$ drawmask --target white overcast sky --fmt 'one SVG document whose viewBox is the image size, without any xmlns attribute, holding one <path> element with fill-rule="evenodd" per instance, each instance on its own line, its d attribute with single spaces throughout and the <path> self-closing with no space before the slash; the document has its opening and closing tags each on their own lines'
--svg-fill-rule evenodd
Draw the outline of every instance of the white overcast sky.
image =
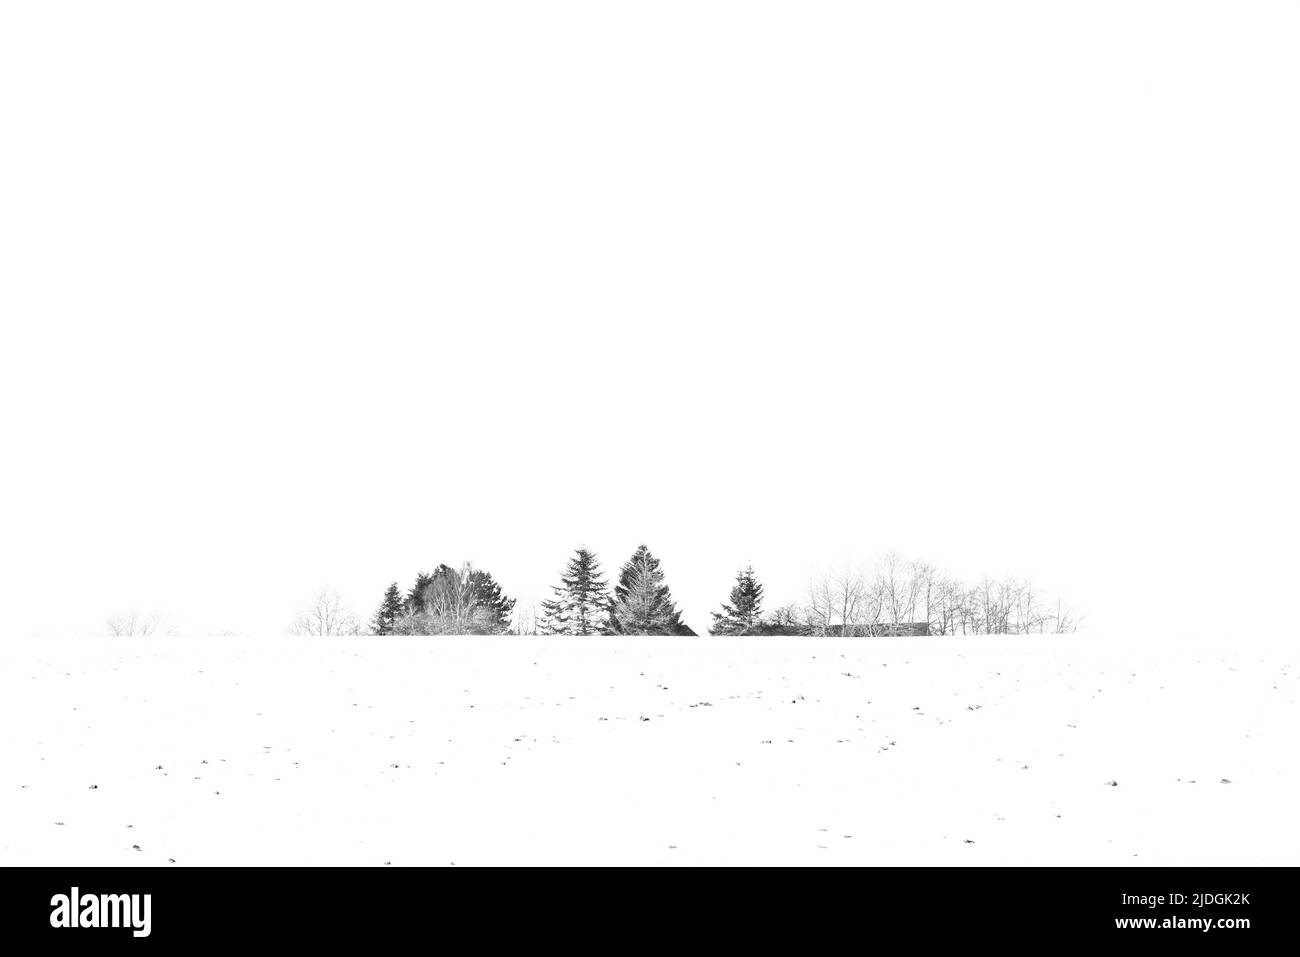
<svg viewBox="0 0 1300 957">
<path fill-rule="evenodd" d="M 689 623 L 702 631 L 742 563 L 753 561 L 774 604 L 798 599 L 818 565 L 869 559 L 890 547 L 966 575 L 1018 573 L 1067 592 L 1098 627 L 1287 624 L 1296 587 L 1295 328 L 1300 297 L 1300 10 L 1294 3 L 1108 2 L 365 2 L 42 2 L 0 6 L 0 317 L 3 321 L 2 617 L 11 634 L 93 631 L 114 611 L 161 608 L 182 631 L 280 631 L 314 587 L 330 583 L 367 616 L 387 583 L 443 562 L 475 561 L 523 600 L 542 600 L 573 547 L 586 542 L 612 571 L 643 540 L 659 555 Z"/>
</svg>

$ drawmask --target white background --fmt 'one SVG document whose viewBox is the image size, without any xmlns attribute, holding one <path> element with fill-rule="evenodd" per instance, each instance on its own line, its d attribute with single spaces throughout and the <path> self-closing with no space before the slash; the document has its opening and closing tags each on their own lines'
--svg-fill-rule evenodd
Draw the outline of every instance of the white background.
<svg viewBox="0 0 1300 957">
<path fill-rule="evenodd" d="M 1087 608 L 1093 627 L 1286 625 L 1297 576 L 1293 368 L 1300 216 L 1300 14 L 1291 3 L 271 3 L 7 3 L 0 10 L 0 293 L 4 450 L 0 576 L 8 633 L 94 631 L 115 610 L 160 607 L 183 631 L 279 630 L 316 585 L 333 584 L 366 615 L 389 580 L 472 559 L 524 600 L 541 600 L 576 544 L 596 548 L 610 573 L 643 540 L 659 555 L 689 623 L 702 631 L 740 564 L 753 560 L 774 604 L 799 598 L 815 566 L 901 549 L 960 573 L 1028 574 Z"/>
</svg>

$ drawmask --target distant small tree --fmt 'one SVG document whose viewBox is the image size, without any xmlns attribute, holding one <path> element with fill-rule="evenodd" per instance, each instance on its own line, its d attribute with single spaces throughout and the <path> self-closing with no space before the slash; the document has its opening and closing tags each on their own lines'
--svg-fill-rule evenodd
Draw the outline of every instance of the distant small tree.
<svg viewBox="0 0 1300 957">
<path fill-rule="evenodd" d="M 713 613 L 712 635 L 743 635 L 750 634 L 757 630 L 762 620 L 762 605 L 763 587 L 757 580 L 751 564 L 737 574 L 736 582 L 731 590 L 728 603 L 723 603 L 721 612 Z"/>
<path fill-rule="evenodd" d="M 132 609 L 125 612 L 113 615 L 108 618 L 106 624 L 108 632 L 112 637 L 145 637 L 174 634 L 174 629 L 164 623 L 160 612 L 144 612 L 138 609 Z"/>
<path fill-rule="evenodd" d="M 1058 596 L 1055 614 L 1051 618 L 1052 629 L 1053 633 L 1060 634 L 1072 633 L 1077 631 L 1083 617 L 1064 604 L 1064 597 Z"/>
<path fill-rule="evenodd" d="M 334 589 L 327 587 L 319 590 L 313 597 L 309 605 L 299 613 L 290 626 L 289 633 L 294 635 L 315 636 L 339 636 L 360 634 L 361 626 L 354 614 L 343 607 L 340 596 Z"/>
<path fill-rule="evenodd" d="M 559 586 L 553 586 L 554 599 L 542 603 L 543 616 L 540 627 L 543 634 L 586 636 L 604 634 L 608 631 L 610 599 L 608 585 L 602 576 L 599 562 L 594 553 L 585 548 L 578 548 L 566 567 Z"/>
<path fill-rule="evenodd" d="M 534 604 L 522 602 L 516 605 L 513 617 L 513 623 L 507 634 L 519 636 L 536 636 L 539 632 L 539 619 Z"/>
<path fill-rule="evenodd" d="M 396 582 L 392 582 L 386 591 L 380 605 L 371 620 L 371 630 L 376 635 L 391 635 L 398 620 L 402 617 L 404 610 L 404 601 Z"/>
<path fill-rule="evenodd" d="M 774 632 L 784 632 L 791 633 L 810 630 L 802 610 L 798 604 L 790 603 L 778 608 L 770 614 L 766 620 L 765 625 Z"/>
<path fill-rule="evenodd" d="M 645 545 L 641 545 L 621 570 L 619 580 L 615 588 L 610 614 L 609 629 L 612 634 L 635 635 L 667 635 L 690 634 L 673 601 L 659 562 Z"/>
</svg>

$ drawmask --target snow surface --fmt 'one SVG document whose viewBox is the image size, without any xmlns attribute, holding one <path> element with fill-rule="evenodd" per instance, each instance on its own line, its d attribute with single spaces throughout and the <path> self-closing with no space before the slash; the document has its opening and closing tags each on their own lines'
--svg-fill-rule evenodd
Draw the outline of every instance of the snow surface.
<svg viewBox="0 0 1300 957">
<path fill-rule="evenodd" d="M 477 638 L 16 640 L 0 646 L 0 865 L 178 865 L 803 864 L 1300 865 L 1300 715 L 1294 643 L 1234 638 L 1212 643 L 1069 637 L 959 639 Z"/>
</svg>

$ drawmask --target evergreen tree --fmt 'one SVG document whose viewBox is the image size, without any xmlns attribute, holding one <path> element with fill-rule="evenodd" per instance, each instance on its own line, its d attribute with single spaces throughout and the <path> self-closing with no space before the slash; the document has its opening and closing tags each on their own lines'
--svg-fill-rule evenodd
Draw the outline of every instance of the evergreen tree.
<svg viewBox="0 0 1300 957">
<path fill-rule="evenodd" d="M 441 563 L 432 575 L 421 573 L 406 599 L 403 614 L 396 625 L 395 633 L 414 635 L 461 634 L 498 634 L 508 631 L 515 600 L 505 596 L 489 572 L 474 569 L 468 564 L 459 569 Z"/>
<path fill-rule="evenodd" d="M 743 635 L 753 633 L 761 624 L 761 607 L 763 588 L 757 581 L 752 566 L 748 566 L 737 574 L 736 583 L 731 590 L 728 603 L 722 604 L 722 611 L 713 613 L 713 626 L 711 630 L 714 635 Z"/>
<path fill-rule="evenodd" d="M 684 624 L 667 587 L 658 561 L 645 546 L 641 544 L 621 570 L 610 609 L 609 632 L 613 634 L 636 635 L 692 634 Z"/>
<path fill-rule="evenodd" d="M 542 603 L 543 617 L 541 628 L 542 634 L 587 636 L 607 633 L 610 601 L 607 582 L 602 578 L 599 562 L 593 552 L 579 547 L 568 563 L 559 586 L 553 586 L 554 599 Z"/>
<path fill-rule="evenodd" d="M 469 570 L 467 577 L 472 607 L 474 611 L 475 631 L 484 630 L 493 634 L 503 634 L 509 629 L 516 600 L 505 596 L 500 586 L 493 578 L 490 573 L 482 570 Z"/>
<path fill-rule="evenodd" d="M 371 621 L 371 629 L 375 635 L 391 635 L 398 620 L 404 615 L 405 605 L 399 589 L 397 583 L 393 582 L 386 591 L 382 601 Z"/>
<path fill-rule="evenodd" d="M 408 614 L 416 614 L 423 611 L 425 597 L 428 587 L 432 584 L 433 576 L 420 571 L 417 575 L 415 583 L 408 593 L 405 604 L 405 609 Z"/>
</svg>

